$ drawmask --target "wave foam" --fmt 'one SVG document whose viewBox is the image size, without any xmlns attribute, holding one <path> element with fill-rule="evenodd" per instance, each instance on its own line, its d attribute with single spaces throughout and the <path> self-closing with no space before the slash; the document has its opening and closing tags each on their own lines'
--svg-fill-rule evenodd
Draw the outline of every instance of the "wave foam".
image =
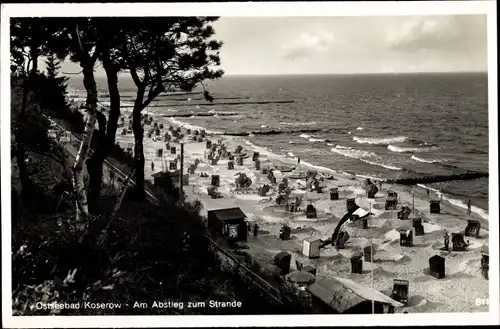
<svg viewBox="0 0 500 329">
<path fill-rule="evenodd" d="M 387 145 L 391 143 L 403 142 L 407 140 L 409 138 L 405 136 L 387 137 L 380 138 L 364 137 L 360 137 L 354 136 L 352 139 L 358 143 L 363 144 L 378 144 Z"/>
<path fill-rule="evenodd" d="M 315 138 L 311 138 L 310 137 L 309 142 L 315 143 L 313 142 L 324 142 L 327 140 L 325 139 L 319 139 Z"/>
<path fill-rule="evenodd" d="M 308 139 L 312 137 L 312 135 L 306 134 L 302 134 L 298 136 L 302 138 Z"/>
<path fill-rule="evenodd" d="M 441 160 L 430 159 L 430 160 L 417 157 L 413 155 L 412 155 L 411 159 L 412 159 L 419 162 L 426 163 L 434 163 L 441 162 Z"/>
<path fill-rule="evenodd" d="M 437 146 L 416 148 L 414 147 L 399 147 L 401 146 L 388 145 L 387 147 L 390 151 L 399 153 L 416 152 L 426 152 L 437 149 Z"/>
<path fill-rule="evenodd" d="M 303 126 L 314 125 L 317 123 L 313 121 L 310 122 L 280 122 L 281 125 L 296 126 Z"/>
<path fill-rule="evenodd" d="M 397 167 L 380 162 L 380 158 L 376 154 L 372 152 L 361 150 L 354 149 L 350 149 L 332 148 L 331 151 L 338 154 L 348 157 L 353 158 L 372 165 L 383 167 L 387 169 L 394 170 L 402 170 L 402 168 Z M 374 161 L 374 159 L 378 159 L 379 161 Z"/>
</svg>

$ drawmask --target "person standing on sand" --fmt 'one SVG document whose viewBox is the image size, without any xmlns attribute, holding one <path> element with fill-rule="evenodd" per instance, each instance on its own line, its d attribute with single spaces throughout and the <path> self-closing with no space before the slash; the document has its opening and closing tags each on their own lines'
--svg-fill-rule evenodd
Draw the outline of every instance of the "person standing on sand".
<svg viewBox="0 0 500 329">
<path fill-rule="evenodd" d="M 428 198 L 430 194 L 430 190 L 428 189 L 426 190 L 427 196 Z"/>
<path fill-rule="evenodd" d="M 154 171 L 154 163 L 152 160 L 151 165 L 151 170 Z"/>
<path fill-rule="evenodd" d="M 467 206 L 468 210 L 467 211 L 467 215 L 471 215 L 471 199 L 468 199 Z"/>
<path fill-rule="evenodd" d="M 257 223 L 255 223 L 254 226 L 253 230 L 253 234 L 254 238 L 256 238 L 258 234 L 259 227 Z"/>
<path fill-rule="evenodd" d="M 444 240 L 445 247 L 444 247 L 446 251 L 449 251 L 449 238 L 450 238 L 448 233 L 446 229 L 445 231 Z"/>
</svg>

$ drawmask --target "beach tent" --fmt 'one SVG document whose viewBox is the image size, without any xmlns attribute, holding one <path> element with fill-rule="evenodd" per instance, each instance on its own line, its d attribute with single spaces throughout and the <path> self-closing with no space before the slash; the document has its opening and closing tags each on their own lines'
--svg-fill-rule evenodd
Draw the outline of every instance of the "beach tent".
<svg viewBox="0 0 500 329">
<path fill-rule="evenodd" d="M 388 313 L 395 308 L 399 308 L 405 306 L 400 303 L 378 291 L 364 286 L 348 279 L 337 277 L 333 278 L 323 278 L 310 285 L 307 290 L 312 294 L 313 307 L 326 311 L 345 314 L 357 314 Z"/>
</svg>

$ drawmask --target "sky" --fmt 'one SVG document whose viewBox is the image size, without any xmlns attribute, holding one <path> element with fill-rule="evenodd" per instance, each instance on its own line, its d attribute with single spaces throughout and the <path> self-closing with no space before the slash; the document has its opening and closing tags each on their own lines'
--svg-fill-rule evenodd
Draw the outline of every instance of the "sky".
<svg viewBox="0 0 500 329">
<path fill-rule="evenodd" d="M 348 74 L 371 73 L 437 72 L 487 71 L 487 36 L 486 15 L 460 15 L 449 16 L 323 17 L 222 17 L 213 25 L 216 32 L 216 38 L 224 42 L 221 52 L 221 68 L 225 70 L 226 75 L 269 74 Z M 63 66 L 63 72 L 79 72 L 79 66 L 70 63 Z M 95 75 L 104 75 L 103 69 L 98 68 Z"/>
</svg>

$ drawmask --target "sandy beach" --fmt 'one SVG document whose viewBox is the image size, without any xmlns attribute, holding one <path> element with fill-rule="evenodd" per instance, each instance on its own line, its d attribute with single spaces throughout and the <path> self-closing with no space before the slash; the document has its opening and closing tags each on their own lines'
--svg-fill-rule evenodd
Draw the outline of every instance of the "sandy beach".
<svg viewBox="0 0 500 329">
<path fill-rule="evenodd" d="M 297 167 L 297 160 L 292 158 L 286 159 L 245 142 L 242 138 L 206 134 L 213 145 L 221 141 L 231 153 L 239 146 L 250 156 L 244 159 L 243 165 L 238 165 L 234 160 L 234 170 L 228 170 L 228 159 L 221 158 L 214 166 L 206 157 L 206 142 L 192 141 L 194 130 L 189 135 L 187 129 L 197 128 L 184 125 L 181 130 L 184 144 L 184 173 L 188 173 L 188 168 L 197 158 L 201 161 L 193 174 L 189 175 L 189 185 L 183 189 L 188 200 L 200 200 L 204 206 L 202 213 L 205 217 L 208 210 L 223 208 L 240 207 L 251 223 L 257 223 L 260 229 L 257 238 L 249 234 L 246 251 L 262 264 L 271 264 L 274 256 L 282 250 L 292 254 L 291 269 L 296 269 L 295 260 L 317 267 L 317 277 L 340 277 L 352 280 L 390 295 L 394 279 L 409 280 L 409 300 L 407 306 L 395 311 L 412 313 L 431 312 L 488 312 L 488 306 L 475 306 L 475 298 L 486 298 L 489 293 L 488 281 L 482 277 L 480 265 L 481 253 L 488 244 L 488 221 L 476 213 L 466 216 L 467 210 L 442 200 L 440 214 L 429 214 L 429 198 L 440 199 L 433 191 L 428 194 L 424 189 L 384 184 L 373 200 L 368 198 L 364 186 L 365 179 L 348 174 L 331 170 L 322 170 L 300 163 L 300 171 L 314 170 L 318 172 L 324 193 L 305 191 L 306 179 L 288 179 L 290 188 L 303 199 L 299 212 L 285 212 L 285 207 L 277 205 L 275 201 L 278 191 L 278 184 L 292 173 L 273 170 L 277 184 L 272 184 L 261 169 L 279 166 Z M 319 259 L 309 259 L 301 253 L 303 240 L 310 237 L 317 237 L 323 240 L 330 238 L 341 218 L 346 214 L 346 198 L 354 198 L 357 205 L 373 214 L 368 218 L 368 229 L 363 229 L 358 225 L 350 225 L 347 230 L 351 238 L 345 243 L 345 248 L 338 251 L 330 244 L 321 249 Z M 157 116 L 153 120 L 163 127 L 158 138 L 148 138 L 147 133 L 151 126 L 145 125 L 144 147 L 146 162 L 145 171 L 146 179 L 152 180 L 152 174 L 164 168 L 179 155 L 180 145 L 171 141 L 169 146 L 176 146 L 177 151 L 175 155 L 165 148 L 164 136 L 170 125 L 178 127 L 178 121 Z M 464 231 L 469 218 L 480 221 L 482 226 L 478 238 L 465 237 L 470 242 L 466 251 L 452 252 L 440 250 L 444 245 L 444 229 L 453 234 Z M 425 235 L 413 237 L 414 247 L 400 247 L 398 228 L 411 227 L 414 217 L 422 218 Z M 384 209 L 388 189 L 398 193 L 398 211 L 402 205 L 413 207 L 413 191 L 415 213 L 410 214 L 410 220 L 397 220 L 397 211 Z M 361 252 L 362 248 L 371 244 L 375 247 L 373 263 L 363 261 L 363 272 L 359 274 L 352 273 L 350 257 Z M 429 258 L 438 254 L 446 259 L 446 277 L 438 280 L 428 274 Z M 220 185 L 218 191 L 223 198 L 212 199 L 207 192 L 213 174 L 220 176 Z M 252 180 L 251 187 L 242 190 L 235 187 L 235 179 L 238 173 L 243 173 Z M 133 141 L 133 133 L 122 135 L 120 128 L 116 139 L 124 149 Z M 291 228 L 291 239 L 284 241 L 279 238 L 279 231 L 284 224 Z M 306 218 L 304 208 L 311 203 L 317 211 L 317 218 Z M 259 196 L 257 192 L 262 183 L 270 185 L 270 191 L 264 196 Z M 331 201 L 329 191 L 333 187 L 339 188 L 339 200 Z M 251 157 L 254 151 L 259 152 L 260 170 L 256 169 Z M 157 157 L 157 149 L 163 149 L 163 158 Z M 209 177 L 200 177 L 200 173 L 206 173 Z M 152 171 L 151 162 L 155 165 Z"/>
</svg>

